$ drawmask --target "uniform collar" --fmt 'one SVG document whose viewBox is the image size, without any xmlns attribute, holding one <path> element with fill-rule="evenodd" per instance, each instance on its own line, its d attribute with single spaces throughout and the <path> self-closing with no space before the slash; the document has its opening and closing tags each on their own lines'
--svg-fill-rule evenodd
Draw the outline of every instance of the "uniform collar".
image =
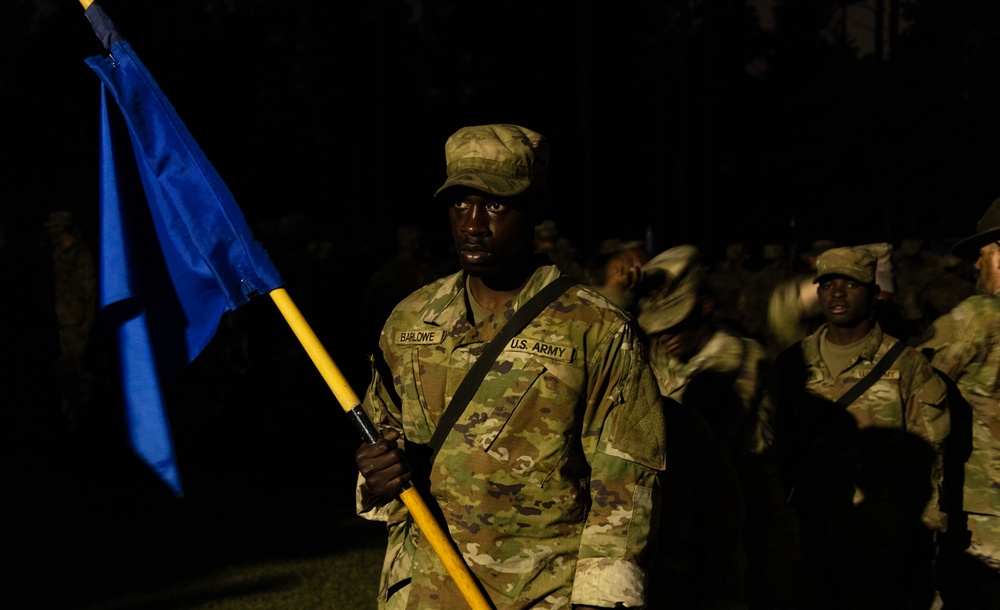
<svg viewBox="0 0 1000 610">
<path fill-rule="evenodd" d="M 458 318 L 466 316 L 467 310 L 465 298 L 466 284 L 467 277 L 464 271 L 460 271 L 445 279 L 439 289 L 428 301 L 420 313 L 420 319 L 425 323 L 440 326 L 448 326 Z M 514 313 L 544 287 L 552 281 L 562 275 L 555 265 L 543 265 L 536 268 L 521 291 L 513 300 L 512 306 Z"/>
</svg>

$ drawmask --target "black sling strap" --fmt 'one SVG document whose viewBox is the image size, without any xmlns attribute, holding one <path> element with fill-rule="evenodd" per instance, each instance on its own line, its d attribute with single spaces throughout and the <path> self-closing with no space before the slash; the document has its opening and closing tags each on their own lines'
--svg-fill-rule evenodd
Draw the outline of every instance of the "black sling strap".
<svg viewBox="0 0 1000 610">
<path fill-rule="evenodd" d="M 894 362 L 906 346 L 905 342 L 899 340 L 883 357 L 872 369 L 865 377 L 860 380 L 839 398 L 837 399 L 836 403 L 844 407 L 848 406 L 874 384 Z"/>
<path fill-rule="evenodd" d="M 486 374 L 509 341 L 554 300 L 580 281 L 567 276 L 562 276 L 547 285 L 523 305 L 504 325 L 496 336 L 488 344 L 475 363 L 463 379 L 453 398 L 446 409 L 428 445 L 431 451 L 430 459 L 433 460 L 439 449 L 472 398 Z"/>
</svg>

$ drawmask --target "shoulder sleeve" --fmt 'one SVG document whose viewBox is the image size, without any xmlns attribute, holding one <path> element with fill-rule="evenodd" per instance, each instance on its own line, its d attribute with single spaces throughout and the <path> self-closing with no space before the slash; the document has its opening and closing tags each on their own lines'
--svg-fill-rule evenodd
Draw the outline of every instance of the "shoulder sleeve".
<svg viewBox="0 0 1000 610">
<path fill-rule="evenodd" d="M 616 346 L 611 344 L 611 352 L 607 355 L 613 360 L 610 367 L 609 392 L 601 400 L 611 403 L 599 449 L 609 455 L 629 460 L 657 470 L 665 469 L 665 442 L 664 419 L 659 388 L 647 359 L 644 348 L 630 328 L 626 325 Z"/>
<path fill-rule="evenodd" d="M 606 364 L 594 363 L 591 368 L 597 378 L 591 385 L 588 412 L 602 415 L 584 445 L 591 467 L 591 508 L 584 527 L 572 598 L 572 604 L 606 607 L 640 607 L 645 605 L 645 569 L 652 551 L 658 525 L 660 501 L 659 474 L 665 466 L 665 440 L 664 417 L 657 386 L 641 346 L 630 326 L 626 326 L 598 352 L 599 358 L 607 360 Z"/>
<path fill-rule="evenodd" d="M 970 300 L 966 300 L 951 311 L 935 320 L 928 332 L 924 335 L 918 349 L 932 352 L 932 365 L 950 378 L 956 380 L 968 363 L 972 361 L 979 349 L 979 340 L 975 329 L 977 316 L 976 311 Z"/>
<path fill-rule="evenodd" d="M 944 465 L 944 444 L 951 431 L 951 420 L 947 396 L 947 387 L 944 381 L 921 354 L 910 348 L 906 348 L 898 364 L 903 380 L 907 384 L 905 409 L 906 429 L 921 440 L 920 444 L 922 448 L 916 455 L 926 450 L 929 456 L 926 465 L 930 470 L 930 496 L 923 511 L 922 520 L 932 530 L 943 531 L 947 520 L 941 505 Z M 919 464 L 922 460 L 914 460 L 913 464 Z"/>
</svg>

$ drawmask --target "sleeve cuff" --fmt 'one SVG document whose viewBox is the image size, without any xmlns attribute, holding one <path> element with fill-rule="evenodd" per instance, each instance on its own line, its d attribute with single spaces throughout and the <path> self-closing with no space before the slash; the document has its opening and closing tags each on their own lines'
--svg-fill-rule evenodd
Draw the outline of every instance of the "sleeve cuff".
<svg viewBox="0 0 1000 610">
<path fill-rule="evenodd" d="M 620 606 L 637 608 L 645 606 L 645 571 L 637 565 L 613 558 L 593 558 L 578 560 L 571 601 L 573 605 L 586 605 L 602 607 L 613 607 Z"/>
</svg>

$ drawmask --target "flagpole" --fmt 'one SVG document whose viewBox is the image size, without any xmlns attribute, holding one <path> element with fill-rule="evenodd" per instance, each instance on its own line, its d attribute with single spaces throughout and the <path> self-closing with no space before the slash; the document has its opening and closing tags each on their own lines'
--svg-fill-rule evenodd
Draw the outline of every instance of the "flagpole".
<svg viewBox="0 0 1000 610">
<path fill-rule="evenodd" d="M 354 418 L 355 424 L 367 442 L 376 442 L 381 438 L 361 406 L 358 398 L 284 288 L 278 288 L 269 293 L 272 299 L 344 410 Z M 481 590 L 469 571 L 468 566 L 458 554 L 450 538 L 444 531 L 415 487 L 409 486 L 398 495 L 450 574 L 473 610 L 495 610 L 493 606 Z"/>
</svg>

